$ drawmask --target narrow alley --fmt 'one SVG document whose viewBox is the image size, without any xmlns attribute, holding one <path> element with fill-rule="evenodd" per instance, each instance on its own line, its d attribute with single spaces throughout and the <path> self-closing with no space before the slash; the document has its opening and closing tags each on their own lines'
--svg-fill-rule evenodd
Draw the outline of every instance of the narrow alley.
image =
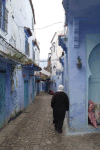
<svg viewBox="0 0 100 150">
<path fill-rule="evenodd" d="M 100 149 L 100 134 L 98 133 L 94 133 L 88 134 L 81 136 L 82 135 L 72 136 L 68 135 L 66 138 L 66 133 L 65 124 L 64 122 L 63 129 L 63 133 L 60 134 L 55 131 L 52 122 L 52 110 L 51 105 L 50 107 L 52 95 L 50 95 L 45 92 L 40 92 L 35 98 L 34 103 L 33 103 L 22 113 L 16 118 L 8 123 L 0 132 L 0 150 L 91 150 L 95 149 L 98 150 Z"/>
</svg>

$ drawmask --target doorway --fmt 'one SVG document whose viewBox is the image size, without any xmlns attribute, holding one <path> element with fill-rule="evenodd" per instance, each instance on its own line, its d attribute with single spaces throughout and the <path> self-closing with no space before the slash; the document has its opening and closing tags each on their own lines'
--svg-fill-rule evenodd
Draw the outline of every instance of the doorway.
<svg viewBox="0 0 100 150">
<path fill-rule="evenodd" d="M 91 74 L 89 78 L 88 91 L 88 101 L 91 100 L 96 104 L 96 103 L 100 103 L 100 44 L 99 44 L 95 47 L 94 47 L 90 54 L 88 62 L 89 63 L 89 67 Z M 95 108 L 94 111 L 95 113 Z"/>
<path fill-rule="evenodd" d="M 4 125 L 5 121 L 5 77 L 6 73 L 1 71 L 0 72 L 0 128 Z"/>
</svg>

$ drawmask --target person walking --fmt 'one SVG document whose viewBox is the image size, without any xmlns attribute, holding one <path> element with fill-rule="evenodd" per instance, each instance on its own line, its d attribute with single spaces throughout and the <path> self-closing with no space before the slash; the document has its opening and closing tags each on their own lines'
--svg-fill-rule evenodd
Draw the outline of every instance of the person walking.
<svg viewBox="0 0 100 150">
<path fill-rule="evenodd" d="M 62 133 L 62 129 L 63 123 L 65 116 L 66 111 L 69 111 L 69 99 L 67 95 L 64 91 L 64 86 L 63 85 L 59 85 L 58 87 L 58 91 L 55 93 L 54 94 L 51 101 L 51 106 L 53 109 L 53 118 L 54 118 L 53 122 L 55 125 L 54 124 L 55 128 L 55 131 L 59 132 L 57 133 Z"/>
</svg>

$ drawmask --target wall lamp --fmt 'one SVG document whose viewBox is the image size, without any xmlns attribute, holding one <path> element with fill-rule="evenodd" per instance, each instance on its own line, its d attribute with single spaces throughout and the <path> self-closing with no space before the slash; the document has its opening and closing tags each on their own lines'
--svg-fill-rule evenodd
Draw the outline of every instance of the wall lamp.
<svg viewBox="0 0 100 150">
<path fill-rule="evenodd" d="M 82 64 L 79 54 L 77 58 L 78 60 L 77 67 L 80 68 L 82 67 Z"/>
</svg>

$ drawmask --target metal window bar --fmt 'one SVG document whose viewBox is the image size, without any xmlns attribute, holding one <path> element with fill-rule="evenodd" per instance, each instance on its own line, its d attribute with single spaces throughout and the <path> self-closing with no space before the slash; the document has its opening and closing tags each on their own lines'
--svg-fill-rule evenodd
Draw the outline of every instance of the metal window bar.
<svg viewBox="0 0 100 150">
<path fill-rule="evenodd" d="M 5 7 L 1 0 L 0 1 L 0 28 L 2 28 L 7 34 L 8 27 L 7 29 L 8 25 L 8 11 Z"/>
<path fill-rule="evenodd" d="M 0 1 L 0 27 L 1 29 L 1 25 L 2 13 L 2 4 L 1 0 Z"/>
<path fill-rule="evenodd" d="M 13 55 L 17 53 L 17 54 L 21 54 L 25 55 L 23 56 L 26 61 L 28 60 L 28 57 L 23 53 L 18 50 L 9 43 L 6 41 L 7 40 L 3 38 L 1 34 L 0 37 L 0 51 L 1 51 L 7 54 L 9 54 Z M 0 52 L 0 53 L 1 53 L 2 52 Z"/>
<path fill-rule="evenodd" d="M 29 44 L 27 40 L 25 41 L 26 53 L 28 56 L 29 54 Z"/>
</svg>

